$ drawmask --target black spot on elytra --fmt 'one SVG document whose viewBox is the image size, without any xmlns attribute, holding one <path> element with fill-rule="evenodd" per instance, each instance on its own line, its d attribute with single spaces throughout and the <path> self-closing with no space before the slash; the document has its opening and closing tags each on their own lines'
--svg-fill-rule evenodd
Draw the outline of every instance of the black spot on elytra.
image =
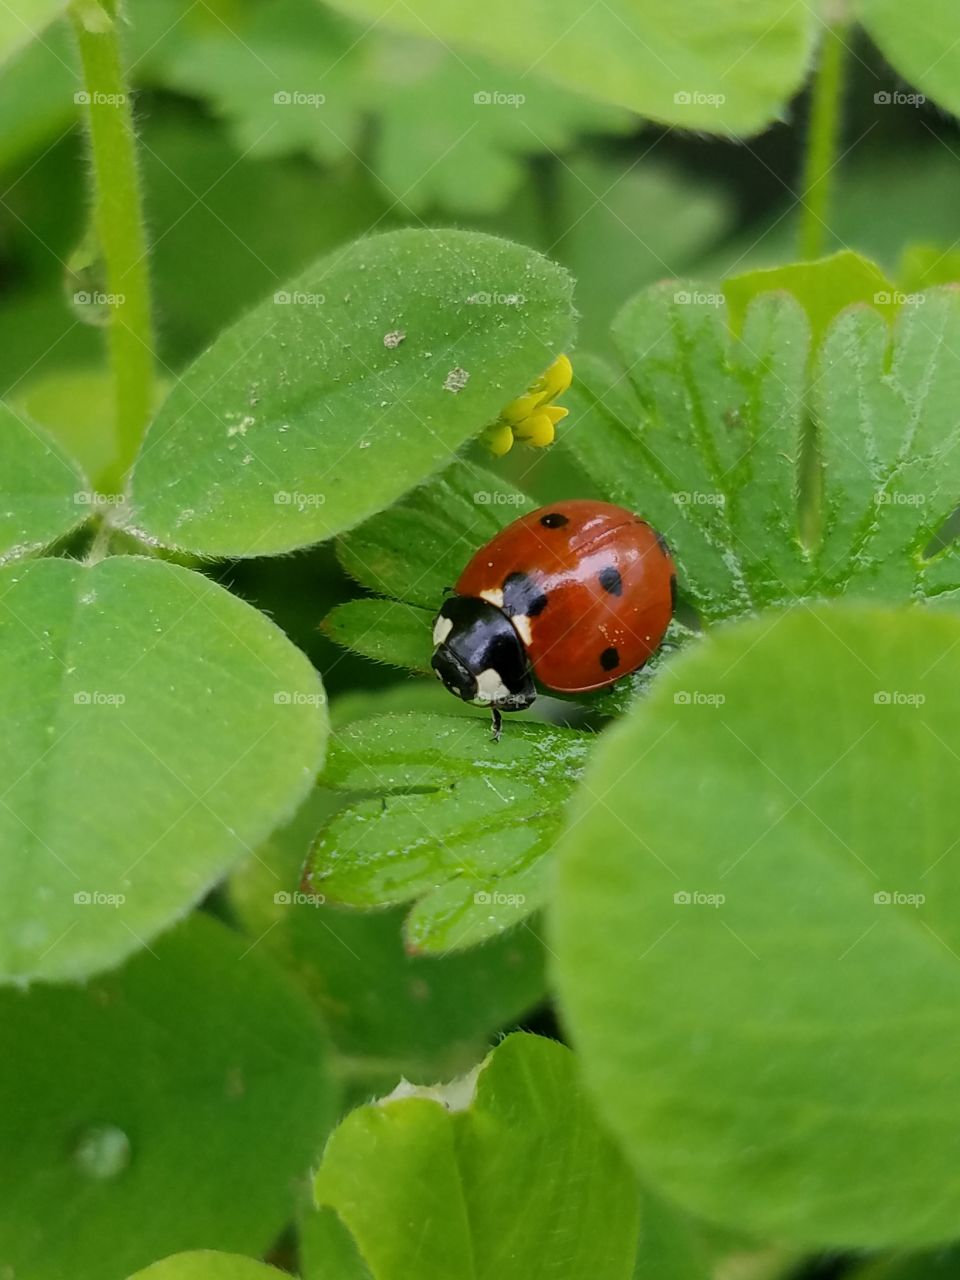
<svg viewBox="0 0 960 1280">
<path fill-rule="evenodd" d="M 503 585 L 503 612 L 511 617 L 518 616 L 537 617 L 549 603 L 546 595 L 532 576 L 519 570 L 506 576 Z"/>
<path fill-rule="evenodd" d="M 674 612 L 676 608 L 677 598 L 677 579 L 676 574 L 671 574 L 670 583 L 671 605 L 671 611 Z"/>
<path fill-rule="evenodd" d="M 623 587 L 621 575 L 619 571 L 616 567 L 611 565 L 603 568 L 598 575 L 599 583 L 604 590 L 609 593 L 618 596 L 622 595 Z"/>
<path fill-rule="evenodd" d="M 569 517 L 559 512 L 549 512 L 541 517 L 539 523 L 544 527 L 550 529 L 560 528 L 569 523 Z"/>
<path fill-rule="evenodd" d="M 620 661 L 618 650 L 611 645 L 600 653 L 600 664 L 604 671 L 610 671 L 614 669 L 619 665 Z"/>
</svg>

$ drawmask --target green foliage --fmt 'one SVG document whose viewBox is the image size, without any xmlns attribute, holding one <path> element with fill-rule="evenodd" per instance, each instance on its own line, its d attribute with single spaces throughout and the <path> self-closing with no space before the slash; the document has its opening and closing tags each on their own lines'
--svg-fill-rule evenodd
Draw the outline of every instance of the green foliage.
<svg viewBox="0 0 960 1280">
<path fill-rule="evenodd" d="M 860 20 L 892 65 L 909 84 L 947 110 L 960 115 L 960 20 L 956 7 L 948 0 L 917 0 L 916 4 L 906 7 L 895 0 L 857 0 L 855 9 Z M 887 96 L 880 101 L 885 105 L 896 106 L 895 92 L 907 97 L 910 93 L 893 82 L 877 91 Z"/>
<path fill-rule="evenodd" d="M 960 488 L 957 123 L 958 20 L 945 0 L 818 7 L 785 0 L 573 3 L 322 0 L 23 0 L 0 15 L 0 886 L 0 1280 L 189 1280 L 594 1277 L 615 1280 L 779 1280 L 827 1271 L 838 1280 L 944 1277 L 955 1272 L 956 792 Z M 681 574 L 678 617 L 649 666 L 592 697 L 541 697 L 493 742 L 485 711 L 455 701 L 430 673 L 432 617 L 475 550 L 517 515 L 545 502 L 586 495 L 637 509 L 668 537 Z M 559 445 L 478 465 L 487 426 L 564 350 L 576 366 Z"/>
<path fill-rule="evenodd" d="M 396 1280 L 415 1273 L 421 1280 L 443 1280 L 455 1274 L 509 1280 L 533 1275 L 578 1280 L 587 1273 L 599 1280 L 627 1280 L 632 1274 L 639 1224 L 639 1194 L 608 1136 L 597 1125 L 580 1089 L 575 1059 L 565 1047 L 541 1038 L 515 1034 L 502 1043 L 479 1069 L 478 1075 L 427 1095 L 387 1099 L 353 1111 L 330 1138 L 315 1183 L 316 1203 L 333 1207 L 350 1230 L 374 1280 Z M 544 1177 L 543 1151 L 550 1151 L 549 1178 Z M 410 1220 L 422 1222 L 421 1230 L 410 1232 Z"/>
<path fill-rule="evenodd" d="M 897 290 L 875 263 L 851 251 L 843 251 L 828 258 L 747 272 L 724 281 L 723 292 L 730 326 L 736 334 L 741 334 L 747 309 L 752 299 L 767 293 L 781 292 L 794 296 L 806 310 L 813 344 L 821 342 L 830 324 L 841 311 L 860 302 L 875 306 L 890 318 L 899 307 Z"/>
<path fill-rule="evenodd" d="M 273 1268 L 239 1255 L 220 1253 L 206 1250 L 178 1254 L 157 1262 L 138 1272 L 128 1280 L 272 1280 L 285 1274 Z"/>
<path fill-rule="evenodd" d="M 500 407 L 537 377 L 571 338 L 571 286 L 564 272 L 528 250 L 472 232 L 404 231 L 364 240 L 313 266 L 229 329 L 177 382 L 152 423 L 134 471 L 130 528 L 152 542 L 210 555 L 268 555 L 329 538 L 381 509 L 447 461 L 454 450 L 496 417 Z"/>
<path fill-rule="evenodd" d="M 949 1239 L 955 1233 L 951 1187 L 956 1175 L 949 1115 L 954 1104 L 949 1066 L 958 1051 L 953 808 L 960 713 L 948 655 L 960 642 L 957 617 L 862 607 L 821 606 L 771 614 L 718 633 L 664 673 L 649 698 L 596 751 L 574 805 L 562 853 L 551 938 L 564 1012 L 597 1102 L 648 1180 L 686 1207 L 753 1234 L 813 1246 L 916 1245 Z"/>
<path fill-rule="evenodd" d="M 544 997 L 543 953 L 539 939 L 529 929 L 520 929 L 465 952 L 423 956 L 411 955 L 402 942 L 403 908 L 372 911 L 343 910 L 301 893 L 301 873 L 317 829 L 346 803 L 344 795 L 317 789 L 290 823 L 278 831 L 233 875 L 229 883 L 229 900 L 253 944 L 270 952 L 287 969 L 295 973 L 321 1011 L 337 1051 L 336 1068 L 355 1093 L 386 1092 L 403 1078 L 426 1083 L 468 1070 L 484 1053 L 490 1035 L 515 1021 Z"/>
<path fill-rule="evenodd" d="M 39 426 L 9 406 L 0 403 L 0 563 L 13 560 L 48 546 L 84 520 L 89 513 L 93 495 L 76 464 Z"/>
<path fill-rule="evenodd" d="M 925 562 L 923 551 L 952 510 L 960 484 L 953 409 L 960 345 L 960 302 L 953 290 L 933 291 L 899 310 L 892 333 L 876 308 L 847 310 L 835 320 L 808 370 L 809 324 L 796 302 L 782 295 L 756 298 L 747 309 L 739 340 L 730 337 L 720 295 L 700 285 L 668 285 L 645 293 L 624 307 L 613 331 L 629 379 L 596 360 L 581 361 L 572 394 L 577 416 L 562 438 L 606 497 L 647 513 L 675 549 L 683 591 L 706 619 L 717 619 L 808 596 L 850 592 L 899 601 L 953 584 L 950 553 Z M 812 455 L 817 483 L 808 482 Z"/>
<path fill-rule="evenodd" d="M 4 990 L 0 998 L 9 1046 L 0 1066 L 0 1124 L 4 1157 L 0 1170 L 0 1255 L 10 1271 L 40 1280 L 119 1280 L 158 1257 L 198 1245 L 257 1254 L 266 1248 L 292 1212 L 295 1181 L 304 1176 L 335 1115 L 335 1092 L 325 1068 L 325 1040 L 317 1017 L 301 993 L 245 940 L 199 914 L 115 972 L 84 985 L 38 986 L 28 993 Z"/>
<path fill-rule="evenodd" d="M 496 57 L 524 73 L 532 64 L 565 86 L 628 107 L 658 121 L 718 134 L 754 133 L 779 115 L 788 96 L 801 83 L 811 51 L 813 13 L 780 0 L 760 0 L 744 10 L 700 0 L 667 10 L 649 0 L 615 0 L 587 13 L 576 0 L 564 0 L 547 11 L 529 0 L 498 0 L 483 7 L 444 4 L 443 0 L 417 0 L 398 8 L 383 0 L 337 0 L 344 11 Z"/>
<path fill-rule="evenodd" d="M 567 730 L 517 723 L 492 752 L 489 722 L 472 718 L 411 715 L 387 716 L 350 725 L 335 735 L 323 781 L 335 788 L 368 795 L 339 812 L 324 828 L 312 853 L 306 883 L 331 901 L 364 908 L 416 901 L 403 926 L 407 946 L 418 951 L 443 952 L 471 946 L 524 920 L 543 904 L 549 852 L 559 829 L 562 808 L 586 757 L 587 737 Z"/>
<path fill-rule="evenodd" d="M 66 559 L 42 559 L 1 571 L 0 704 L 4 707 L 3 768 L 6 791 L 0 814 L 0 842 L 4 850 L 0 920 L 0 976 L 80 977 L 115 963 L 177 918 L 300 802 L 322 762 L 326 726 L 323 687 L 317 674 L 280 631 L 254 610 L 202 576 L 176 566 L 134 557 L 114 557 L 88 566 Z"/>
<path fill-rule="evenodd" d="M 4 61 L 39 37 L 46 26 L 66 8 L 66 0 L 21 0 L 17 6 L 4 6 L 0 13 L 0 61 Z"/>
<path fill-rule="evenodd" d="M 390 38 L 365 22 L 353 22 L 310 0 L 271 0 L 237 8 L 229 25 L 208 19 L 193 41 L 166 41 L 170 52 L 161 52 L 161 76 L 165 84 L 210 100 L 230 125 L 240 150 L 264 157 L 303 151 L 326 163 L 341 161 L 361 150 L 366 116 L 375 111 L 379 122 L 370 155 L 371 165 L 387 194 L 408 210 L 421 212 L 434 205 L 462 213 L 483 214 L 500 209 L 524 178 L 523 155 L 565 148 L 580 131 L 624 132 L 633 126 L 630 113 L 563 90 L 535 75 L 524 79 L 521 103 L 493 100 L 493 94 L 507 94 L 502 69 L 483 58 L 464 59 L 431 40 Z"/>
</svg>

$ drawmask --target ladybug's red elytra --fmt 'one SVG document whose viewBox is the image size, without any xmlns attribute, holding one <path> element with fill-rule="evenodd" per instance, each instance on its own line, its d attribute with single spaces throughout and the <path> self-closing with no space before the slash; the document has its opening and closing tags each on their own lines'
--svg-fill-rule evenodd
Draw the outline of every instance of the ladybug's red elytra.
<svg viewBox="0 0 960 1280">
<path fill-rule="evenodd" d="M 677 574 L 664 538 L 636 514 L 614 504 L 574 499 L 544 506 L 513 521 L 475 554 L 461 574 L 451 597 L 441 606 L 434 623 L 432 668 L 448 690 L 468 702 L 491 707 L 495 738 L 500 736 L 502 711 L 526 709 L 536 698 L 535 679 L 546 688 L 563 692 L 585 692 L 603 688 L 641 667 L 659 647 L 673 612 Z"/>
</svg>

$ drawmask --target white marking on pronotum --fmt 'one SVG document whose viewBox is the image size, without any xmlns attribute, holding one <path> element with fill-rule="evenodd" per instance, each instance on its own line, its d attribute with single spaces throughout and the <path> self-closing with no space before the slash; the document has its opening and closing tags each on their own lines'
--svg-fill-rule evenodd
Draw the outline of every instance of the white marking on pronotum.
<svg viewBox="0 0 960 1280">
<path fill-rule="evenodd" d="M 434 646 L 438 646 L 446 640 L 454 626 L 452 620 L 441 615 L 436 619 L 433 631 L 433 642 Z"/>
<path fill-rule="evenodd" d="M 526 615 L 513 615 L 511 620 L 525 646 L 529 648 L 532 642 L 531 623 L 530 618 Z"/>
<path fill-rule="evenodd" d="M 502 608 L 504 599 L 504 594 L 502 589 L 494 588 L 479 592 L 481 598 L 498 608 Z"/>
<path fill-rule="evenodd" d="M 509 691 L 504 684 L 500 675 L 494 668 L 487 668 L 477 676 L 477 691 L 474 701 L 484 704 L 489 704 L 506 700 L 510 697 Z"/>
</svg>

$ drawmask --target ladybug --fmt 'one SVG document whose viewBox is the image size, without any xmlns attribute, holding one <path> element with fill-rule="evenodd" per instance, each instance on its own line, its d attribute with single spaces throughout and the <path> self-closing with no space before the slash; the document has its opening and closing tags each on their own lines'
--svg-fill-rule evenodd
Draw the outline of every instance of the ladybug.
<svg viewBox="0 0 960 1280">
<path fill-rule="evenodd" d="M 535 680 L 550 690 L 581 693 L 603 688 L 641 667 L 659 647 L 672 615 L 676 592 L 676 572 L 666 541 L 643 519 L 620 506 L 589 500 L 572 500 L 544 506 L 510 523 L 472 557 L 434 620 L 432 668 L 448 690 L 465 701 L 491 707 L 495 740 L 501 736 L 501 712 L 525 709 L 535 700 Z"/>
</svg>

